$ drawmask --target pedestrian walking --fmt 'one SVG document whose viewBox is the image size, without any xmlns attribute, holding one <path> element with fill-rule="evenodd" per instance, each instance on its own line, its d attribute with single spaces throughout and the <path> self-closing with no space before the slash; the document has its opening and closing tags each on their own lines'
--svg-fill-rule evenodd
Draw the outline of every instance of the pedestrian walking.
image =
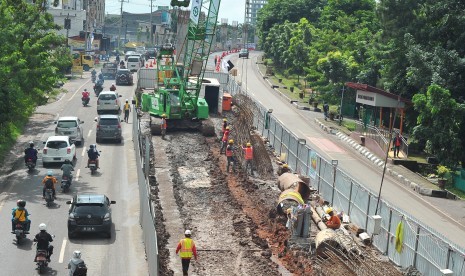
<svg viewBox="0 0 465 276">
<path fill-rule="evenodd" d="M 232 172 L 235 173 L 236 171 L 236 161 L 234 151 L 235 149 L 233 145 L 235 140 L 231 139 L 228 141 L 228 145 L 226 148 L 227 166 L 227 173 L 231 172 L 230 171 L 229 169 L 232 162 Z"/>
<path fill-rule="evenodd" d="M 399 156 L 400 147 L 402 143 L 401 137 L 400 137 L 399 133 L 397 133 L 395 138 L 393 140 L 394 156 L 398 158 Z"/>
<path fill-rule="evenodd" d="M 128 100 L 127 98 L 123 108 L 124 112 L 124 120 L 127 124 L 128 123 L 129 113 L 131 112 L 131 108 L 129 103 Z"/>
<path fill-rule="evenodd" d="M 246 147 L 242 147 L 243 151 L 244 151 L 245 163 L 245 168 L 246 174 L 248 171 L 249 166 L 250 168 L 250 174 L 253 175 L 253 167 L 252 163 L 253 159 L 253 148 L 251 144 L 252 143 L 248 143 L 247 142 Z"/>
<path fill-rule="evenodd" d="M 324 120 L 326 121 L 328 117 L 329 109 L 329 105 L 325 102 L 323 106 L 324 116 Z"/>
<path fill-rule="evenodd" d="M 224 131 L 223 136 L 221 141 L 221 145 L 220 154 L 224 153 L 228 142 L 230 130 L 229 126 L 228 125 L 225 129 L 225 133 Z"/>
<path fill-rule="evenodd" d="M 176 251 L 177 255 L 179 251 L 179 256 L 181 257 L 183 276 L 187 276 L 190 263 L 192 257 L 194 257 L 196 261 L 198 257 L 196 247 L 194 242 L 191 238 L 192 234 L 190 230 L 186 230 L 185 233 L 185 238 L 180 240 L 180 241 L 177 246 Z"/>
<path fill-rule="evenodd" d="M 167 125 L 166 114 L 162 114 L 161 127 L 161 131 L 162 139 L 164 139 L 166 134 Z"/>
<path fill-rule="evenodd" d="M 223 135 L 226 130 L 226 127 L 228 127 L 228 123 L 226 118 L 224 118 L 223 121 L 222 129 L 222 133 Z"/>
</svg>

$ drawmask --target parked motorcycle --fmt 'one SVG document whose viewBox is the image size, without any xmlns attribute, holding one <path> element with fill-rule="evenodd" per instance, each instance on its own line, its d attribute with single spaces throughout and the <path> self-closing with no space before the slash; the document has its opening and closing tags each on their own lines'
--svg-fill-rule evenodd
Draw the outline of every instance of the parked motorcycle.
<svg viewBox="0 0 465 276">
<path fill-rule="evenodd" d="M 82 97 L 82 104 L 84 107 L 88 107 L 87 106 L 90 100 L 90 97 Z"/>
<path fill-rule="evenodd" d="M 29 171 L 31 171 L 35 169 L 35 164 L 32 157 L 28 157 L 26 161 L 26 165 Z"/>
<path fill-rule="evenodd" d="M 96 172 L 98 168 L 97 165 L 97 161 L 95 160 L 90 160 L 89 163 L 89 167 L 91 171 L 92 176 L 95 172 Z"/>
<path fill-rule="evenodd" d="M 15 223 L 15 229 L 13 233 L 15 234 L 16 240 L 16 244 L 18 245 L 20 244 L 22 240 L 26 238 L 26 234 L 30 233 L 25 230 L 26 226 L 25 223 L 18 221 L 16 222 Z"/>
<path fill-rule="evenodd" d="M 49 188 L 48 187 L 45 191 L 45 197 L 46 205 L 47 207 L 51 207 L 53 205 L 54 199 L 53 194 L 53 190 Z"/>
<path fill-rule="evenodd" d="M 68 192 L 71 184 L 72 178 L 72 176 L 63 175 L 62 177 L 61 184 L 61 188 L 63 193 L 64 193 Z"/>
</svg>

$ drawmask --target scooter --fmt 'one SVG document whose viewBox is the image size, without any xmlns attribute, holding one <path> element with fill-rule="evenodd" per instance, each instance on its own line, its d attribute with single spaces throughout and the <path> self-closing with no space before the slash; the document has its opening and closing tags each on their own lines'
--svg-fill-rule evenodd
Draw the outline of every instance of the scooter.
<svg viewBox="0 0 465 276">
<path fill-rule="evenodd" d="M 23 238 L 24 239 L 26 238 L 26 234 L 30 233 L 25 230 L 26 223 L 21 222 L 17 221 L 16 223 L 15 221 L 15 229 L 13 232 L 15 235 L 16 239 L 16 243 L 18 246 L 21 242 Z"/>
<path fill-rule="evenodd" d="M 71 184 L 72 178 L 72 176 L 63 175 L 62 177 L 61 184 L 61 188 L 63 193 L 64 193 L 68 192 Z"/>
<path fill-rule="evenodd" d="M 54 191 L 50 188 L 46 188 L 45 193 L 45 197 L 46 205 L 47 207 L 51 207 L 54 201 L 53 192 Z"/>
<path fill-rule="evenodd" d="M 32 157 L 28 157 L 26 161 L 26 165 L 29 171 L 31 171 L 35 169 L 35 164 Z"/>
<path fill-rule="evenodd" d="M 82 103 L 84 107 L 88 107 L 87 106 L 90 100 L 90 97 L 82 97 Z"/>
<path fill-rule="evenodd" d="M 37 268 L 40 274 L 44 273 L 46 267 L 48 267 L 48 262 L 47 257 L 48 253 L 47 250 L 43 250 L 39 249 L 36 252 L 35 263 L 36 261 Z"/>
<path fill-rule="evenodd" d="M 96 172 L 98 168 L 97 165 L 97 161 L 95 160 L 90 160 L 89 163 L 89 167 L 91 171 L 91 175 L 92 175 Z"/>
</svg>

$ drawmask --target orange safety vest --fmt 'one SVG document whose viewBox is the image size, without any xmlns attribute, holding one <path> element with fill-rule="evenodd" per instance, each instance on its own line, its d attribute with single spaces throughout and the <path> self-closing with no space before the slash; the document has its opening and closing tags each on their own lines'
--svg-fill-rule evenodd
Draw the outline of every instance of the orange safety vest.
<svg viewBox="0 0 465 276">
<path fill-rule="evenodd" d="M 226 130 L 226 128 L 228 125 L 226 121 L 224 124 L 223 122 L 222 132 L 224 133 Z"/>
<path fill-rule="evenodd" d="M 26 212 L 23 208 L 23 210 L 16 209 L 15 211 L 14 218 L 21 222 L 27 221 L 26 220 Z"/>
<path fill-rule="evenodd" d="M 162 118 L 161 130 L 162 129 L 167 129 L 167 123 L 166 119 Z"/>
<path fill-rule="evenodd" d="M 181 258 L 192 258 L 193 254 L 193 247 L 194 243 L 192 239 L 188 238 L 185 238 L 180 241 L 181 244 L 180 255 Z"/>
<path fill-rule="evenodd" d="M 228 140 L 229 135 L 229 131 L 227 130 L 226 130 L 223 135 L 222 141 L 224 142 Z"/>
<path fill-rule="evenodd" d="M 228 157 L 232 157 L 233 155 L 233 147 L 230 145 L 229 144 L 226 148 L 226 156 Z"/>
<path fill-rule="evenodd" d="M 243 150 L 245 150 L 245 159 L 248 160 L 252 160 L 253 158 L 253 147 L 247 147 Z"/>
<path fill-rule="evenodd" d="M 124 110 L 129 110 L 130 108 L 129 102 L 128 104 L 127 102 L 124 106 Z"/>
</svg>

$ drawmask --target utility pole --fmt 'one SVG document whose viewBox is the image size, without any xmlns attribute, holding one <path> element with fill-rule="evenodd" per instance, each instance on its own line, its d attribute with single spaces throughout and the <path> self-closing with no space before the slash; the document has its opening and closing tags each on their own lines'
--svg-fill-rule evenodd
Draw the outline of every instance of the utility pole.
<svg viewBox="0 0 465 276">
<path fill-rule="evenodd" d="M 123 6 L 124 0 L 119 0 L 121 3 L 120 11 L 121 15 L 121 20 L 120 18 L 121 23 L 119 27 L 118 37 L 118 41 L 117 44 L 118 50 L 120 49 L 121 37 L 121 33 L 123 25 Z"/>
<path fill-rule="evenodd" d="M 151 4 L 150 5 L 151 9 L 150 16 L 150 44 L 153 44 L 153 0 L 150 0 Z"/>
<path fill-rule="evenodd" d="M 127 30 L 128 24 L 126 21 L 126 25 L 125 28 L 126 26 L 125 31 L 125 35 L 124 38 L 126 42 L 127 36 Z"/>
</svg>

